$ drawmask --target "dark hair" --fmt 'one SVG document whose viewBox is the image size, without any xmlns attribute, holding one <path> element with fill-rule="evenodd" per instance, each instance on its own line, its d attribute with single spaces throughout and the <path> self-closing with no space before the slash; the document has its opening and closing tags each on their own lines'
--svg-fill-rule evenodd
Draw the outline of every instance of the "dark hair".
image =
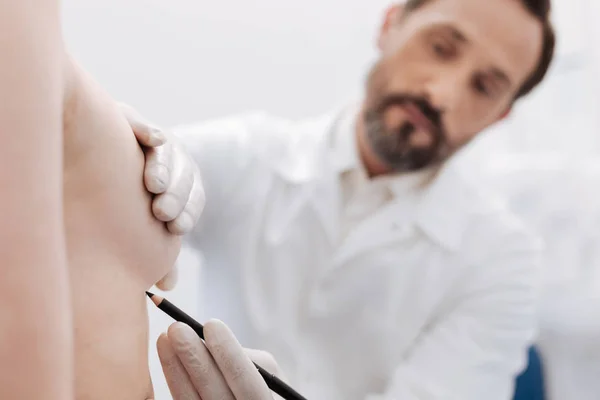
<svg viewBox="0 0 600 400">
<path fill-rule="evenodd" d="M 526 8 L 532 14 L 542 23 L 543 29 L 543 46 L 541 55 L 537 67 L 523 84 L 515 97 L 515 100 L 526 95 L 540 83 L 544 78 L 552 61 L 554 55 L 555 41 L 555 33 L 550 18 L 551 0 L 519 0 Z M 407 13 L 420 7 L 431 0 L 407 0 L 404 8 Z"/>
</svg>

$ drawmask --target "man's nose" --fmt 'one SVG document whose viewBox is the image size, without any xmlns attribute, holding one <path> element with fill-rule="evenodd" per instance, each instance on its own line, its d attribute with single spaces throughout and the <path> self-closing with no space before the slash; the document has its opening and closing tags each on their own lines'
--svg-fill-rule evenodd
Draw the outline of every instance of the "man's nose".
<svg viewBox="0 0 600 400">
<path fill-rule="evenodd" d="M 442 113 L 446 113 L 459 107 L 464 98 L 466 86 L 464 82 L 464 78 L 460 76 L 449 76 L 445 77 L 440 77 L 430 82 L 427 88 L 427 98 L 433 107 Z"/>
</svg>

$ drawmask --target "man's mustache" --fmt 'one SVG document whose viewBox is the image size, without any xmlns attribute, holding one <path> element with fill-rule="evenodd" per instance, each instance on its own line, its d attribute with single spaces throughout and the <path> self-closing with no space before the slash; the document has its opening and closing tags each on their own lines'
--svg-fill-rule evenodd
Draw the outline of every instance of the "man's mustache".
<svg viewBox="0 0 600 400">
<path fill-rule="evenodd" d="M 380 101 L 376 108 L 378 113 L 381 115 L 390 107 L 396 105 L 401 105 L 411 103 L 417 107 L 432 124 L 437 132 L 432 132 L 437 135 L 445 136 L 442 120 L 442 112 L 431 105 L 429 101 L 422 97 L 418 96 L 396 94 L 394 95 L 387 95 Z"/>
</svg>

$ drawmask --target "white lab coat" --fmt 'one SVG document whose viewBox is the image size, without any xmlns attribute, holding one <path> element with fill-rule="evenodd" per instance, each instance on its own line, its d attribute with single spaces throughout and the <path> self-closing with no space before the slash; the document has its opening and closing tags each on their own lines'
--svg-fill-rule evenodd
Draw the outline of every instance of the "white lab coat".
<svg viewBox="0 0 600 400">
<path fill-rule="evenodd" d="M 452 171 L 444 171 L 416 201 L 396 200 L 356 227 L 343 242 L 339 242 L 339 182 L 330 155 L 329 141 L 340 112 L 296 123 L 260 113 L 244 115 L 176 129 L 202 170 L 208 203 L 197 231 L 190 236 L 191 245 L 202 250 L 206 265 L 204 302 L 219 305 L 211 308 L 236 331 L 244 332 L 242 344 L 271 351 L 292 383 L 309 399 L 341 400 L 388 399 L 411 400 L 507 400 L 512 396 L 513 378 L 524 365 L 525 350 L 534 333 L 534 314 L 540 243 L 503 209 L 484 197 Z"/>
</svg>

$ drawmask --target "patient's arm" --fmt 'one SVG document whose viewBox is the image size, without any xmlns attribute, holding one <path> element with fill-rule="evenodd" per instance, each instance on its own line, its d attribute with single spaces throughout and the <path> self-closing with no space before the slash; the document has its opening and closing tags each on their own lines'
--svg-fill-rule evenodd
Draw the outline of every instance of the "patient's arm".
<svg viewBox="0 0 600 400">
<path fill-rule="evenodd" d="M 72 398 L 72 352 L 69 295 L 62 213 L 62 150 L 63 54 L 59 20 L 59 0 L 0 0 L 0 24 L 3 32 L 0 36 L 0 139 L 0 176 L 2 223 L 0 230 L 0 294 L 0 359 L 2 363 L 0 374 L 0 399 L 51 399 L 62 400 Z"/>
</svg>

